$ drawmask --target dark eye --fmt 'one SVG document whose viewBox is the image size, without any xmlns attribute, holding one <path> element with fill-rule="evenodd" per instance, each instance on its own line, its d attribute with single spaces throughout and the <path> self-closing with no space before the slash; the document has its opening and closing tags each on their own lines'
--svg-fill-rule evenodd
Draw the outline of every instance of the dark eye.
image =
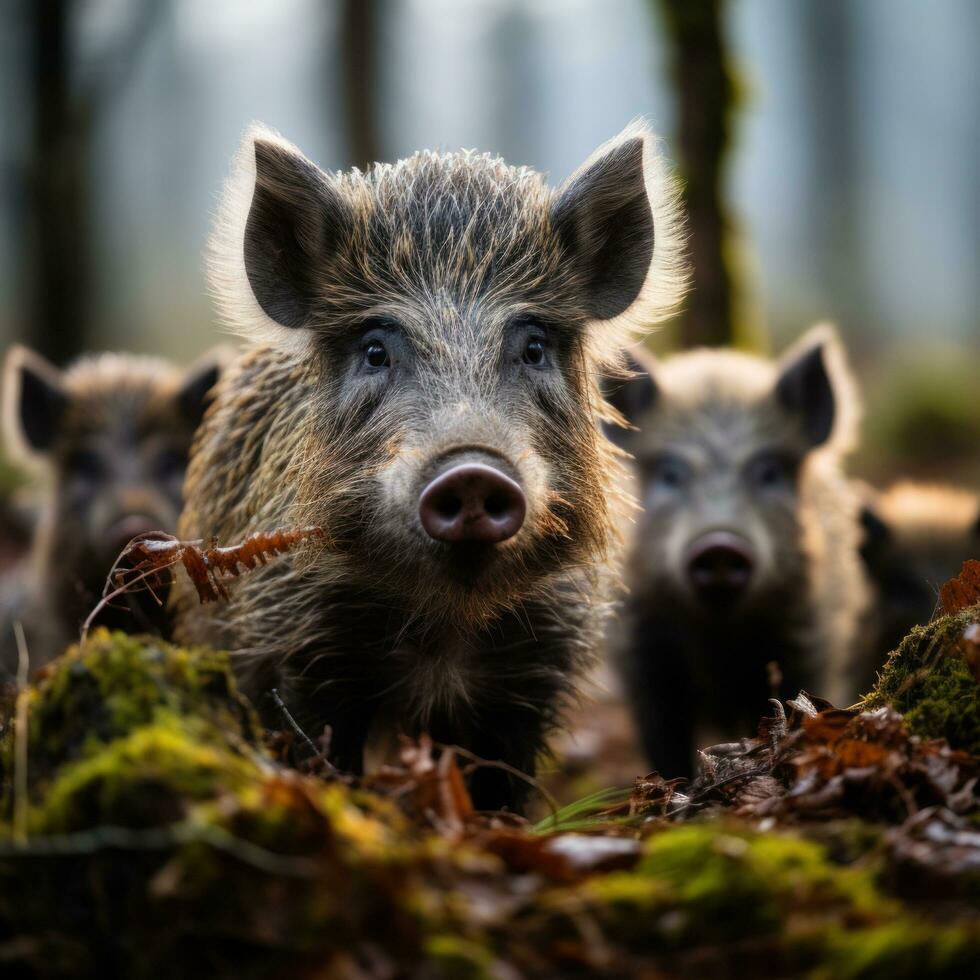
<svg viewBox="0 0 980 980">
<path fill-rule="evenodd" d="M 762 489 L 772 489 L 789 483 L 792 479 L 793 469 L 791 460 L 778 453 L 763 453 L 756 457 L 750 464 L 750 477 L 753 483 Z"/>
<path fill-rule="evenodd" d="M 66 468 L 69 475 L 77 479 L 90 480 L 95 480 L 101 477 L 103 473 L 103 466 L 101 458 L 96 452 L 89 450 L 77 450 L 69 455 L 66 462 Z"/>
<path fill-rule="evenodd" d="M 153 468 L 158 478 L 164 480 L 183 475 L 186 465 L 187 455 L 175 449 L 168 449 L 161 452 L 154 461 Z"/>
<path fill-rule="evenodd" d="M 390 366 L 390 357 L 387 348 L 380 340 L 372 339 L 365 344 L 364 351 L 364 355 L 365 363 L 370 367 L 376 369 L 382 368 Z"/>
<path fill-rule="evenodd" d="M 535 367 L 539 367 L 544 364 L 546 355 L 546 341 L 541 337 L 536 336 L 528 339 L 524 348 L 522 359 L 525 364 Z"/>
<path fill-rule="evenodd" d="M 686 483 L 689 472 L 688 464 L 678 456 L 666 455 L 656 458 L 651 465 L 651 480 L 666 489 L 678 489 Z"/>
</svg>

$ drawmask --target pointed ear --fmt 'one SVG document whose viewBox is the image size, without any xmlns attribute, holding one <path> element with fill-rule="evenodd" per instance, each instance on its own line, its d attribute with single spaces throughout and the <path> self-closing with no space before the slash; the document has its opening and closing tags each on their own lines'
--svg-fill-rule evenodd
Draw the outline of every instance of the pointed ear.
<svg viewBox="0 0 980 980">
<path fill-rule="evenodd" d="M 332 179 L 292 145 L 263 127 L 252 127 L 247 133 L 226 186 L 210 248 L 209 274 L 220 312 L 236 331 L 278 340 L 312 325 L 322 278 L 349 223 L 349 210 Z"/>
<path fill-rule="evenodd" d="M 225 345 L 210 350 L 203 355 L 187 369 L 177 394 L 177 402 L 180 413 L 194 429 L 198 426 L 211 399 L 211 393 L 221 374 L 234 357 L 234 351 Z"/>
<path fill-rule="evenodd" d="M 15 453 L 27 457 L 47 454 L 54 443 L 62 416 L 68 403 L 68 397 L 64 389 L 62 372 L 39 355 L 23 346 L 16 345 L 8 351 L 4 367 L 4 425 L 7 444 Z"/>
<path fill-rule="evenodd" d="M 851 448 L 856 435 L 856 425 L 859 408 L 856 386 L 836 331 L 830 325 L 820 325 L 808 331 L 781 359 L 775 390 L 775 397 L 785 409 L 797 417 L 804 433 L 812 448 L 823 445 L 832 439 L 843 449 Z"/>
<path fill-rule="evenodd" d="M 652 370 L 652 358 L 643 358 L 643 363 L 633 355 L 627 355 L 625 372 L 617 376 L 607 376 L 602 379 L 601 387 L 604 398 L 620 416 L 604 426 L 607 437 L 617 445 L 624 446 L 630 442 L 644 415 L 653 407 L 659 392 Z"/>
<path fill-rule="evenodd" d="M 628 314 L 633 322 L 648 327 L 671 311 L 681 297 L 685 285 L 683 269 L 683 238 L 675 188 L 658 157 L 655 136 L 643 123 L 634 123 L 595 153 L 556 193 L 551 208 L 551 225 L 563 241 L 583 287 L 589 318 L 606 322 Z"/>
</svg>

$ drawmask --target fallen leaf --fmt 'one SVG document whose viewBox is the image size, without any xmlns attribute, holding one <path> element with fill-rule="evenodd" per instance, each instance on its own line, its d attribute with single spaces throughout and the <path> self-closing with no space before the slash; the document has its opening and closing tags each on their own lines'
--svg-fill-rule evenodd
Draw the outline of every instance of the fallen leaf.
<svg viewBox="0 0 980 980">
<path fill-rule="evenodd" d="M 943 612 L 947 615 L 954 615 L 980 602 L 980 560 L 967 560 L 963 564 L 959 575 L 945 583 L 940 590 L 940 602 Z"/>
</svg>

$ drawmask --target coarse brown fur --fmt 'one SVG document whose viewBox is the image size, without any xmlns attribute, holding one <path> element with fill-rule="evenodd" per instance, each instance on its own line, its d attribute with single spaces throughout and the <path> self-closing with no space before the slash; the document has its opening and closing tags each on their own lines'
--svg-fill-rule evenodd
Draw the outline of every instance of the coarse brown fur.
<svg viewBox="0 0 980 980">
<path fill-rule="evenodd" d="M 257 342 L 222 381 L 193 451 L 180 534 L 232 543 L 251 533 L 286 525 L 322 525 L 328 538 L 235 583 L 229 604 L 202 608 L 185 589 L 178 599 L 181 638 L 227 646 L 236 656 L 257 699 L 277 684 L 291 709 L 314 735 L 330 725 L 332 757 L 345 769 L 360 770 L 365 747 L 378 749 L 396 732 L 429 734 L 532 773 L 545 736 L 595 646 L 609 594 L 605 562 L 614 548 L 612 511 L 617 507 L 617 451 L 603 438 L 597 421 L 608 412 L 594 381 L 599 364 L 614 362 L 630 328 L 662 315 L 679 297 L 679 243 L 671 191 L 658 172 L 650 133 L 636 126 L 600 153 L 564 188 L 552 192 L 537 173 L 476 153 L 424 153 L 362 173 L 324 174 L 276 136 L 251 134 L 227 193 L 211 266 L 220 306 L 235 328 Z M 488 461 L 523 487 L 528 512 L 520 533 L 498 545 L 450 545 L 427 536 L 418 519 L 419 490 L 452 460 Z M 649 214 L 657 242 L 622 238 L 624 252 L 641 251 L 644 264 L 626 285 L 609 251 L 621 238 L 605 227 L 607 206 L 625 228 Z M 519 805 L 525 788 L 499 771 L 486 770 L 473 783 L 482 806 Z M 541 334 L 549 353 L 540 371 L 521 361 L 529 337 Z M 363 363 L 365 337 L 384 345 L 389 365 L 376 370 Z M 610 177 L 616 202 L 593 196 L 593 176 Z M 626 169 L 610 162 L 629 149 L 637 151 Z"/>
<path fill-rule="evenodd" d="M 214 351 L 185 372 L 161 359 L 111 353 L 82 358 L 62 373 L 26 348 L 11 348 L 4 369 L 4 419 L 7 448 L 44 483 L 43 499 L 26 566 L 3 580 L 2 669 L 7 675 L 16 671 L 17 656 L 11 624 L 19 620 L 24 628 L 32 670 L 42 666 L 78 636 L 79 626 L 100 597 L 113 560 L 131 536 L 146 530 L 174 531 L 181 506 L 181 487 L 194 430 L 202 414 L 205 394 L 214 382 L 222 355 Z M 126 611 L 109 611 L 100 622 L 127 630 L 161 627 L 154 603 L 139 604 Z"/>
<path fill-rule="evenodd" d="M 937 484 L 901 481 L 880 492 L 863 485 L 859 489 L 864 501 L 861 514 L 864 536 L 860 552 L 873 586 L 868 639 L 864 653 L 854 660 L 851 689 L 862 692 L 869 691 L 882 664 L 913 626 L 927 623 L 935 613 L 940 586 L 958 573 L 964 560 L 980 557 L 980 495 L 966 489 Z"/>
<path fill-rule="evenodd" d="M 716 739 L 751 735 L 771 696 L 792 697 L 802 689 L 836 699 L 866 597 L 858 557 L 857 499 L 840 470 L 841 457 L 853 444 L 857 403 L 839 344 L 831 330 L 817 327 L 777 363 L 731 350 L 699 350 L 644 364 L 654 382 L 637 404 L 639 377 L 612 396 L 640 430 L 625 437 L 626 446 L 635 456 L 644 512 L 638 521 L 628 568 L 630 599 L 618 643 L 640 730 L 651 763 L 668 777 L 690 774 L 695 733 Z M 751 573 L 743 592 L 723 595 L 724 603 L 698 592 L 691 569 L 698 542 L 725 534 L 751 557 Z M 803 376 L 802 366 L 809 365 L 809 380 L 792 394 L 784 379 Z"/>
</svg>

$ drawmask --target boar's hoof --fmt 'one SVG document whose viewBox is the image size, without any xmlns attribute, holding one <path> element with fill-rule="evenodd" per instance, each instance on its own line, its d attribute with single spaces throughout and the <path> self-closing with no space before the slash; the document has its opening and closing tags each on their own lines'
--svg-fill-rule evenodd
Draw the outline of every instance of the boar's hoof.
<svg viewBox="0 0 980 980">
<path fill-rule="evenodd" d="M 454 543 L 471 542 L 498 543 L 513 537 L 522 527 L 526 511 L 525 495 L 516 482 L 492 466 L 478 463 L 468 463 L 455 466 L 435 478 L 422 492 L 419 503 L 420 521 L 427 534 L 435 540 Z"/>
<path fill-rule="evenodd" d="M 744 593 L 752 576 L 754 561 L 751 545 L 748 540 L 734 533 L 719 531 L 706 534 L 697 539 L 689 549 L 687 568 L 690 581 L 699 599 L 706 604 L 720 605 L 733 603 Z"/>
</svg>

